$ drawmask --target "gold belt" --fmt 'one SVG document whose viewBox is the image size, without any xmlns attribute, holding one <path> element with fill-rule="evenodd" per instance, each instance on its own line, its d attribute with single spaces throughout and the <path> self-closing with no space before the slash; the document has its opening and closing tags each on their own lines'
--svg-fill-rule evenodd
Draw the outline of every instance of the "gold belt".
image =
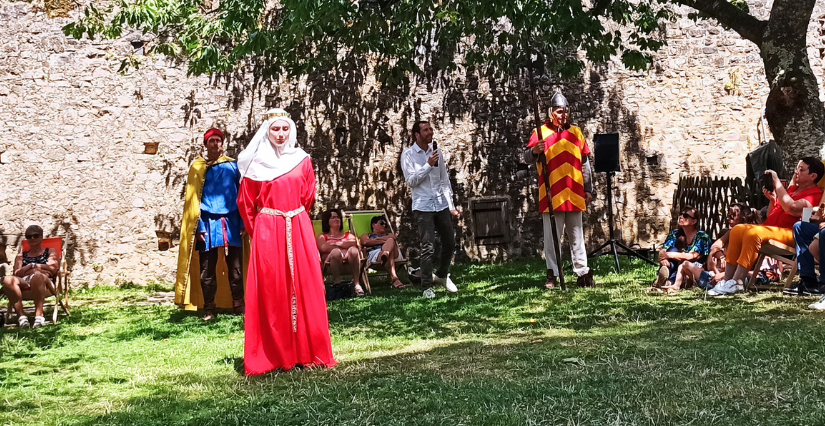
<svg viewBox="0 0 825 426">
<path fill-rule="evenodd" d="M 294 261 L 294 257 L 292 233 L 293 228 L 292 219 L 305 210 L 304 205 L 294 210 L 287 212 L 266 207 L 261 208 L 258 212 L 273 216 L 281 216 L 285 218 L 286 228 L 288 259 L 292 282 L 292 304 L 291 311 L 292 328 L 293 332 L 297 332 L 297 295 L 295 287 Z"/>
</svg>

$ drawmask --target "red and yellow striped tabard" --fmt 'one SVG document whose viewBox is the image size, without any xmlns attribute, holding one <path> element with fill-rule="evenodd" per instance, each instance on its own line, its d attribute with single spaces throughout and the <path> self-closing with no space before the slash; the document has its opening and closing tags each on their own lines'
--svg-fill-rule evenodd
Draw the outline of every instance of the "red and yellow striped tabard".
<svg viewBox="0 0 825 426">
<path fill-rule="evenodd" d="M 554 131 L 548 127 L 548 122 L 541 128 L 542 136 L 546 135 L 544 155 L 539 157 L 537 161 L 539 190 L 539 208 L 541 213 L 549 213 L 549 205 L 547 199 L 547 186 L 549 185 L 554 211 L 569 212 L 578 212 L 587 210 L 584 195 L 584 181 L 582 171 L 583 157 L 590 155 L 590 149 L 580 129 L 574 125 L 560 132 Z M 533 148 L 538 140 L 534 129 L 527 148 Z"/>
</svg>

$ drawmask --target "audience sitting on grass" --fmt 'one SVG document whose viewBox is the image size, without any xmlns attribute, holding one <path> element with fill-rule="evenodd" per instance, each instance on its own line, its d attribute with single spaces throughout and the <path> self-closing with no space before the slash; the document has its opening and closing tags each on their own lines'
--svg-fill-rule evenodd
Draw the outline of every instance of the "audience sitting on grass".
<svg viewBox="0 0 825 426">
<path fill-rule="evenodd" d="M 824 276 L 820 273 L 820 279 L 817 278 L 815 261 L 818 257 L 821 273 L 825 259 L 819 249 L 819 241 L 825 237 L 825 221 L 821 221 L 825 203 L 819 205 L 818 211 L 812 216 L 812 220 L 819 223 L 814 223 L 802 221 L 798 222 L 794 225 L 793 231 L 796 250 L 799 281 L 793 286 L 785 290 L 785 294 L 796 295 L 816 295 L 825 294 Z"/>
<path fill-rule="evenodd" d="M 341 273 L 345 273 L 344 264 L 349 265 L 349 271 L 352 275 L 354 290 L 357 296 L 364 296 L 364 291 L 360 283 L 360 256 L 357 239 L 353 233 L 343 232 L 343 215 L 339 209 L 331 209 L 322 213 L 322 234 L 316 239 L 322 262 L 329 266 L 329 271 L 333 277 L 333 284 L 341 284 Z"/>
<path fill-rule="evenodd" d="M 763 241 L 774 240 L 787 245 L 794 245 L 793 225 L 801 218 L 803 208 L 811 208 L 821 200 L 823 191 L 817 185 L 825 172 L 825 165 L 814 157 L 805 157 L 798 164 L 795 170 L 793 180 L 795 184 L 786 189 L 774 171 L 770 170 L 764 172 L 770 175 L 774 190 L 763 189 L 763 194 L 770 200 L 768 216 L 762 225 L 744 224 L 735 226 L 730 232 L 728 249 L 726 255 L 725 279 L 708 291 L 708 295 L 719 296 L 735 293 L 743 288 L 744 280 L 756 261 Z"/>
<path fill-rule="evenodd" d="M 709 255 L 704 270 L 700 264 L 693 262 L 683 262 L 677 272 L 673 286 L 677 289 L 682 288 L 694 283 L 704 290 L 708 290 L 718 282 L 724 279 L 725 263 L 724 259 L 725 251 L 729 241 L 730 229 L 740 224 L 756 224 L 759 217 L 757 211 L 741 203 L 735 203 L 730 206 L 727 217 L 729 229 L 711 245 Z"/>
<path fill-rule="evenodd" d="M 3 292 L 8 298 L 18 316 L 18 326 L 29 328 L 30 324 L 24 312 L 22 302 L 24 292 L 30 292 L 35 305 L 35 316 L 32 327 L 36 328 L 45 325 L 44 308 L 44 299 L 56 293 L 52 281 L 57 274 L 59 268 L 57 259 L 58 255 L 54 250 L 42 247 L 43 237 L 43 229 L 37 225 L 30 225 L 25 232 L 25 237 L 29 245 L 29 250 L 20 252 L 16 257 L 13 268 L 13 275 L 4 277 L 3 282 Z"/>
<path fill-rule="evenodd" d="M 707 258 L 710 251 L 711 241 L 709 234 L 697 229 L 700 216 L 698 210 L 691 206 L 684 206 L 678 219 L 678 229 L 674 230 L 669 233 L 663 246 L 659 253 L 659 260 L 660 266 L 656 280 L 646 292 L 651 293 L 662 293 L 666 291 L 670 294 L 677 292 L 681 286 L 682 275 L 678 273 L 684 263 L 694 263 L 701 268 Z M 677 273 L 680 282 L 676 285 Z"/>
<path fill-rule="evenodd" d="M 389 231 L 386 219 L 382 216 L 376 216 L 371 219 L 371 225 L 372 233 L 361 235 L 361 245 L 368 249 L 367 259 L 370 264 L 380 264 L 384 266 L 390 275 L 392 282 L 392 288 L 401 289 L 407 287 L 399 280 L 395 266 L 395 262 L 399 254 L 396 235 Z"/>
</svg>

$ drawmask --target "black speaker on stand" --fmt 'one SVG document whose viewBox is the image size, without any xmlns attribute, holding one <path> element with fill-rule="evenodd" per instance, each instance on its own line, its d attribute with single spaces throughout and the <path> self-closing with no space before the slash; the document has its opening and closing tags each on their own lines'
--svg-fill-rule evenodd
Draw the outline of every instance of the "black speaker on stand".
<svg viewBox="0 0 825 426">
<path fill-rule="evenodd" d="M 619 254 L 627 256 L 634 256 L 656 266 L 656 264 L 646 257 L 633 250 L 621 242 L 614 239 L 614 219 L 612 203 L 612 177 L 615 172 L 620 171 L 619 150 L 619 133 L 614 133 L 610 134 L 596 134 L 593 139 L 595 160 L 594 165 L 594 172 L 601 173 L 606 173 L 607 183 L 607 193 L 606 197 L 607 201 L 609 236 L 608 240 L 589 254 L 589 258 L 603 255 L 612 254 L 616 263 L 617 273 L 621 273 L 618 257 Z M 610 250 L 602 252 L 601 251 L 609 246 Z M 617 251 L 617 246 L 624 251 Z"/>
</svg>

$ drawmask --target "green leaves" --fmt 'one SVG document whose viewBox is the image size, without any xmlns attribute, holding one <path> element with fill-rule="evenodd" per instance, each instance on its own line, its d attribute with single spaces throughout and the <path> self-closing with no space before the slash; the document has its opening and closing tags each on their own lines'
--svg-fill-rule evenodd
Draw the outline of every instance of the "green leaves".
<svg viewBox="0 0 825 426">
<path fill-rule="evenodd" d="M 147 35 L 147 53 L 158 53 L 187 61 L 189 75 L 225 73 L 244 64 L 253 64 L 261 75 L 301 75 L 335 68 L 339 62 L 373 61 L 381 83 L 391 85 L 406 84 L 411 76 L 453 72 L 460 63 L 467 67 L 477 67 L 498 76 L 517 75 L 524 57 L 538 54 L 551 59 L 546 61 L 548 73 L 564 77 L 578 75 L 585 66 L 576 53 L 582 49 L 590 62 L 605 62 L 618 55 L 632 69 L 642 69 L 650 64 L 651 54 L 664 45 L 662 23 L 672 16 L 667 4 L 659 0 L 622 0 L 596 1 L 598 8 L 594 9 L 582 0 L 349 0 L 283 0 L 277 3 L 255 0 L 196 1 L 192 0 L 120 0 L 116 9 L 103 11 L 90 4 L 79 20 L 64 27 L 64 33 L 75 38 L 88 37 L 118 38 L 127 29 L 135 29 Z"/>
</svg>

